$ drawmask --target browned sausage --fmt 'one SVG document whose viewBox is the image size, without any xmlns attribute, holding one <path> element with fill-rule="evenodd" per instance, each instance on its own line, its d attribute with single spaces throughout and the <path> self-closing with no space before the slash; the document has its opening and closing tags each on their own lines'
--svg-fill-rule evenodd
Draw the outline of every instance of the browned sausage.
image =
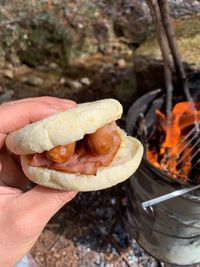
<svg viewBox="0 0 200 267">
<path fill-rule="evenodd" d="M 71 156 L 73 155 L 75 151 L 75 147 L 76 143 L 75 142 L 70 144 L 58 146 L 46 152 L 46 154 L 47 158 L 55 163 L 63 163 L 67 161 L 70 157 Z"/>
<path fill-rule="evenodd" d="M 109 124 L 106 125 L 100 128 L 95 132 L 86 136 L 86 140 L 87 146 L 92 153 L 100 155 L 107 154 L 111 149 L 113 145 L 113 132 Z"/>
</svg>

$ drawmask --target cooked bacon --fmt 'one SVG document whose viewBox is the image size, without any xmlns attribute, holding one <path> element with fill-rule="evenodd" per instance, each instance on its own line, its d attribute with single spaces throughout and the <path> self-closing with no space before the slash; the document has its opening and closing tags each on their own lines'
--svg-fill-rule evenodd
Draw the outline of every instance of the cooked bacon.
<svg viewBox="0 0 200 267">
<path fill-rule="evenodd" d="M 69 173 L 78 173 L 88 175 L 96 175 L 97 172 L 99 167 L 108 167 L 112 161 L 116 154 L 119 148 L 121 143 L 121 139 L 118 132 L 117 131 L 113 129 L 113 143 L 112 147 L 108 153 L 107 154 L 101 155 L 93 154 L 89 149 L 88 151 L 87 145 L 84 139 L 80 141 L 77 145 L 75 153 L 65 162 L 63 163 L 54 163 L 50 161 L 46 158 L 45 153 L 38 154 L 38 153 L 34 155 L 32 160 L 30 161 L 30 165 L 35 166 L 42 166 L 47 167 L 51 169 L 57 170 Z"/>
<path fill-rule="evenodd" d="M 37 153 L 35 154 L 34 154 L 32 159 L 30 161 L 30 165 L 36 167 L 43 167 L 51 165 L 53 163 L 49 160 L 48 160 L 45 154 L 46 153 Z"/>
<path fill-rule="evenodd" d="M 38 153 L 34 154 L 33 158 L 29 162 L 31 166 L 38 167 L 48 167 L 52 165 L 53 165 L 52 161 L 50 161 L 47 157 L 45 152 L 41 153 Z M 75 153 L 69 158 L 70 159 L 66 162 L 59 165 L 65 164 L 69 166 L 72 165 L 76 164 L 78 160 L 78 155 L 79 154 Z"/>
<path fill-rule="evenodd" d="M 82 159 L 80 161 L 73 165 L 69 165 L 65 163 L 61 164 L 52 164 L 50 167 L 50 169 L 52 169 L 61 171 L 69 173 L 78 173 L 88 175 L 96 175 L 97 169 L 99 167 L 99 163 L 97 162 L 84 162 L 86 161 Z"/>
</svg>

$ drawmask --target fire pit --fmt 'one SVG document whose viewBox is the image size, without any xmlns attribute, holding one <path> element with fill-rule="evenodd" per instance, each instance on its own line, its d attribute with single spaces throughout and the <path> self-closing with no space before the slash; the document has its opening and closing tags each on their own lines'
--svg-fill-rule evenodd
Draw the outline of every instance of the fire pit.
<svg viewBox="0 0 200 267">
<path fill-rule="evenodd" d="M 184 195 L 161 203 L 156 205 L 151 209 L 144 210 L 141 204 L 146 201 L 176 190 L 189 187 L 190 184 L 199 183 L 199 178 L 198 159 L 193 162 L 198 153 L 191 155 L 189 165 L 193 164 L 196 168 L 188 168 L 188 159 L 176 165 L 176 169 L 172 165 L 173 172 L 168 171 L 171 167 L 165 170 L 161 163 L 160 163 L 164 157 L 159 161 L 159 156 L 154 153 L 156 147 L 160 150 L 156 144 L 165 142 L 157 135 L 155 127 L 156 115 L 155 110 L 163 107 L 165 100 L 164 93 L 160 90 L 155 90 L 139 98 L 130 108 L 127 117 L 127 131 L 129 135 L 137 136 L 143 143 L 146 151 L 139 169 L 129 180 L 129 183 L 127 188 L 129 204 L 128 213 L 128 220 L 130 227 L 136 234 L 137 240 L 142 247 L 155 258 L 166 263 L 181 265 L 188 265 L 200 263 L 200 191 L 196 190 Z M 155 138 L 148 142 L 147 137 L 151 133 Z M 177 102 L 183 101 L 182 97 L 177 97 Z M 156 157 L 157 166 L 152 159 Z M 180 169 L 185 171 L 181 173 Z M 187 140 L 191 140 L 190 136 Z"/>
</svg>

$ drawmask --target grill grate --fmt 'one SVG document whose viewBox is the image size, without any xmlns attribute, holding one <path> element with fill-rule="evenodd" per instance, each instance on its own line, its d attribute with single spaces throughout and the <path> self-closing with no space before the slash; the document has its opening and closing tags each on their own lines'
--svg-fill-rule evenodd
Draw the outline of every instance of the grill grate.
<svg viewBox="0 0 200 267">
<path fill-rule="evenodd" d="M 173 176 L 175 168 L 177 170 L 176 174 L 177 178 L 184 178 L 185 175 L 184 170 L 185 167 L 190 169 L 189 176 L 188 174 L 187 180 L 191 182 L 200 182 L 199 179 L 198 166 L 200 163 L 200 135 L 199 122 L 198 124 L 196 123 L 195 125 L 175 147 L 168 151 L 164 156 L 160 162 L 160 164 L 162 168 L 165 172 L 169 173 Z M 195 178 L 190 176 L 195 175 Z M 176 153 L 174 152 L 179 151 Z M 173 165 L 171 164 L 174 163 Z"/>
</svg>

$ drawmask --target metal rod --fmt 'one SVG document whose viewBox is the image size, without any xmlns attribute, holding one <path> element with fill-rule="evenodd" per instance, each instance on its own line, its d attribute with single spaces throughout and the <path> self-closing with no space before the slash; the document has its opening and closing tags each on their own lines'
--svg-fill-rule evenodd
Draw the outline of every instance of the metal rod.
<svg viewBox="0 0 200 267">
<path fill-rule="evenodd" d="M 155 198 L 141 203 L 142 206 L 145 211 L 148 207 L 152 207 L 152 206 L 163 202 L 177 197 L 183 195 L 187 193 L 195 190 L 200 188 L 200 183 L 199 185 L 191 187 L 178 190 L 175 191 L 161 196 Z"/>
<path fill-rule="evenodd" d="M 177 160 L 175 165 L 171 168 L 169 169 L 172 170 L 178 166 L 176 165 L 179 165 L 183 160 L 184 159 L 188 156 L 189 153 L 192 153 L 193 149 L 197 146 L 200 141 L 200 139 L 198 139 L 194 145 L 188 148 L 187 152 L 186 152 L 181 156 L 179 160 Z M 192 138 L 192 139 L 187 142 L 184 146 L 177 154 L 177 158 L 178 158 L 180 154 L 184 151 L 186 147 L 188 147 L 191 142 L 197 137 L 198 137 L 198 134 L 195 134 Z M 167 167 L 173 160 L 170 159 L 165 166 Z M 192 161 L 192 157 L 191 155 L 191 159 Z"/>
<path fill-rule="evenodd" d="M 187 152 L 183 154 L 183 156 L 176 162 L 176 166 L 182 162 L 189 153 L 193 151 L 193 149 L 197 146 L 200 141 L 200 139 L 198 139 L 196 143 L 190 148 L 189 148 Z M 195 151 L 194 155 L 196 153 Z M 191 158 L 192 160 L 192 157 Z"/>
<path fill-rule="evenodd" d="M 193 165 L 193 169 L 199 162 L 200 164 L 200 159 L 196 160 L 198 161 Z M 200 149 L 199 148 L 199 150 L 200 150 Z M 198 150 L 198 152 L 199 152 L 199 151 Z"/>
<path fill-rule="evenodd" d="M 161 161 L 161 164 L 166 160 L 169 158 L 171 158 L 171 156 L 170 156 L 172 152 L 173 152 L 178 148 L 184 143 L 185 143 L 186 140 L 195 132 L 196 128 L 194 126 L 191 131 L 180 141 L 182 142 L 179 142 L 177 146 L 173 148 L 170 152 L 165 155 Z M 173 159 L 169 160 L 170 161 Z"/>
</svg>

